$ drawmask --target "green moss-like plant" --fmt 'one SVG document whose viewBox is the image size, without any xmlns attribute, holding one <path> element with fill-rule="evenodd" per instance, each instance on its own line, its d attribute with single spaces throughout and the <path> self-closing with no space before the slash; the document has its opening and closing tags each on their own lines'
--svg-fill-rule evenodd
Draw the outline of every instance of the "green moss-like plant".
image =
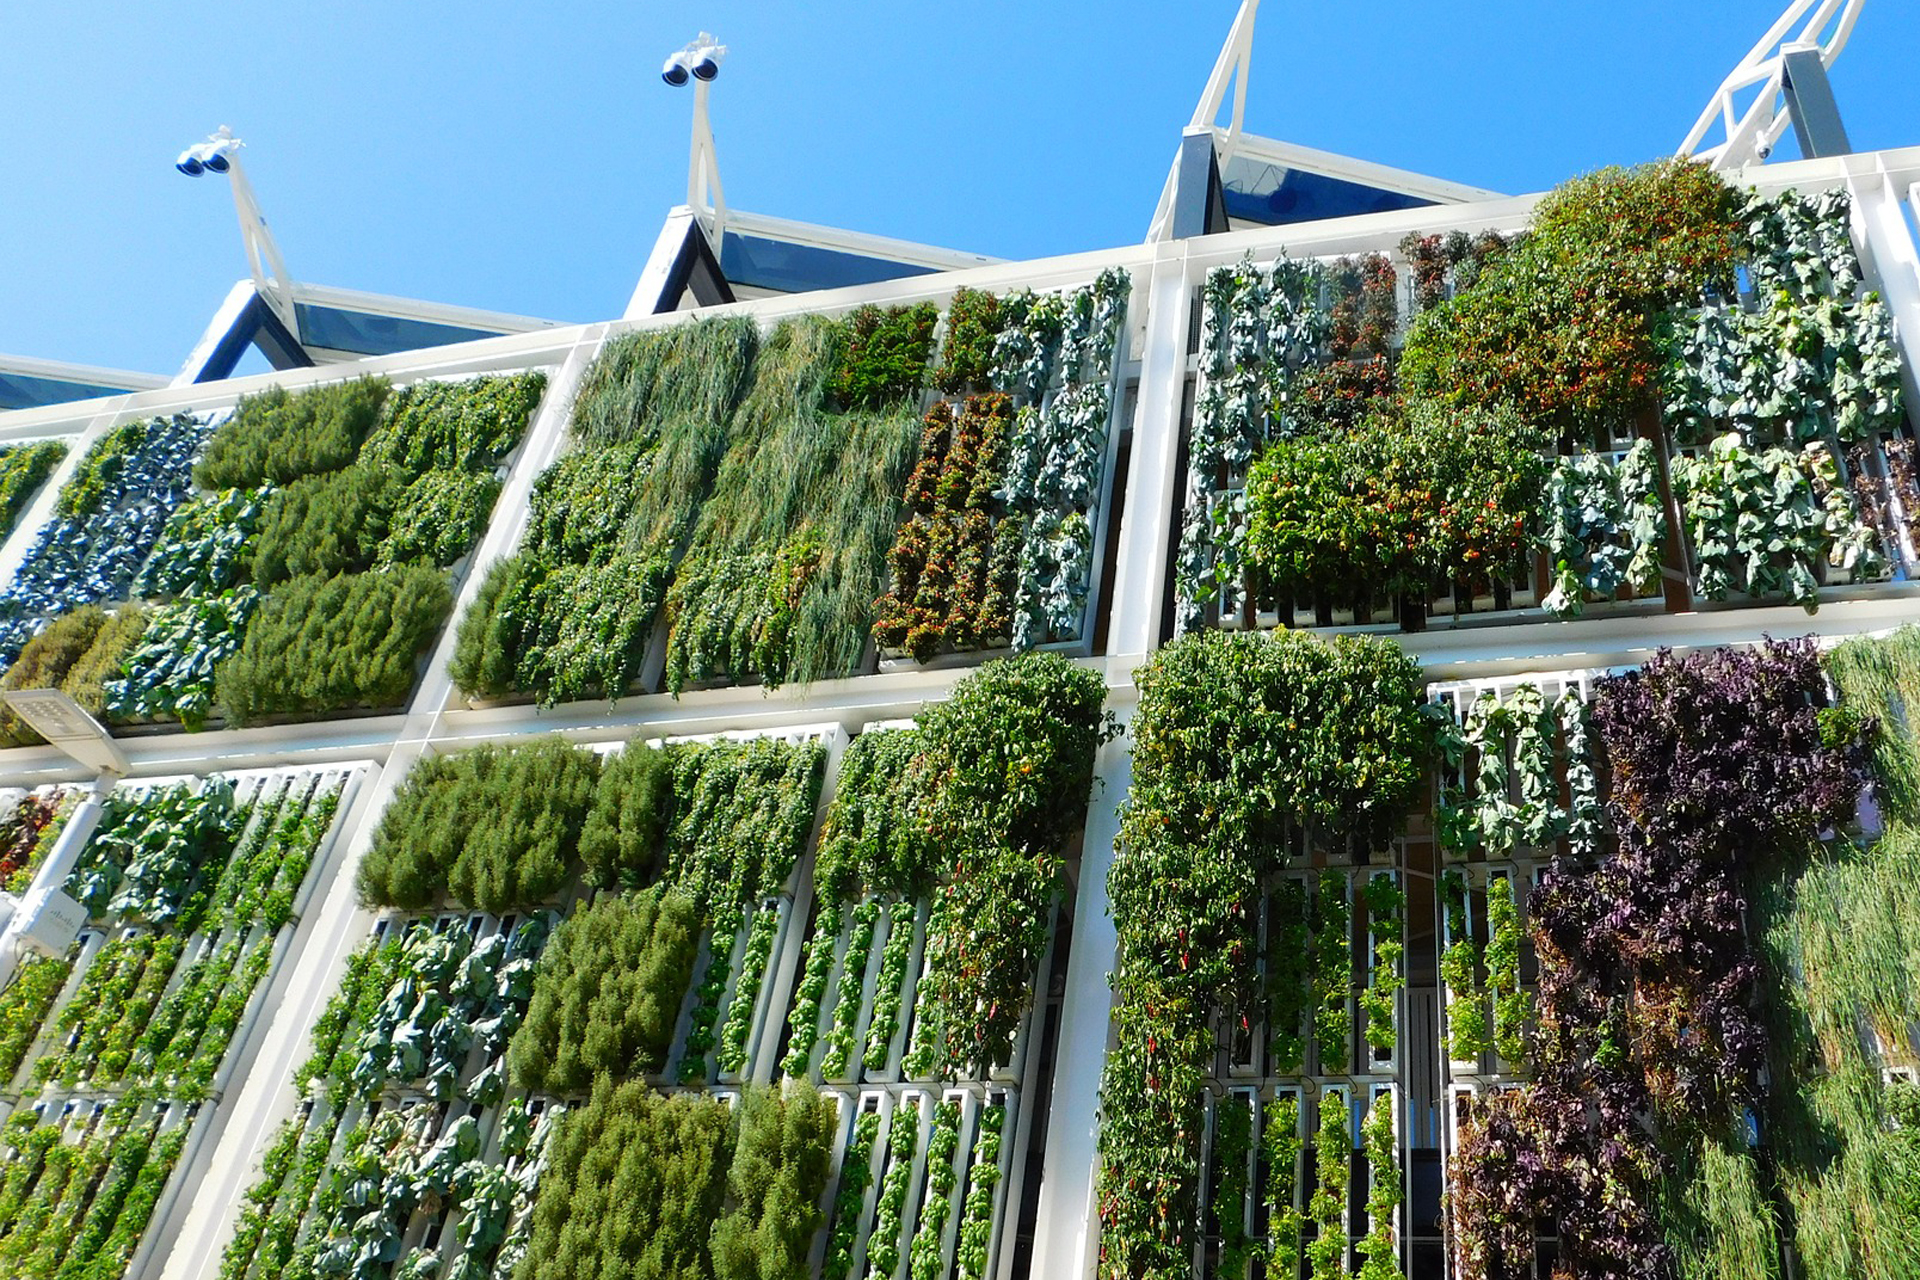
<svg viewBox="0 0 1920 1280">
<path fill-rule="evenodd" d="M 292 393 L 278 386 L 241 400 L 232 418 L 215 432 L 194 472 L 194 482 L 203 489 L 254 488 L 268 481 L 283 485 L 305 476 L 344 468 L 353 461 L 376 424 L 391 387 L 385 378 L 366 377 Z"/>
<path fill-rule="evenodd" d="M 928 382 L 928 363 L 939 310 L 929 302 L 915 305 L 884 308 L 872 305 L 859 307 L 847 319 L 847 342 L 833 381 L 833 392 L 839 403 L 849 408 L 876 410 L 916 398 Z"/>
</svg>

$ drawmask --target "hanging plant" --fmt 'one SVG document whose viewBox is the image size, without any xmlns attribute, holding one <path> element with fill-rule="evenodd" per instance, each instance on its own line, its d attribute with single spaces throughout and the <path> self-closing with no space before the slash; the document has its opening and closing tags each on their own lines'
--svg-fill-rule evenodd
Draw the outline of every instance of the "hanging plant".
<svg viewBox="0 0 1920 1280">
<path fill-rule="evenodd" d="M 1212 1201 L 1213 1226 L 1220 1239 L 1217 1274 L 1227 1280 L 1243 1280 L 1258 1247 L 1246 1227 L 1247 1201 L 1251 1182 L 1249 1165 L 1252 1152 L 1253 1111 L 1250 1100 L 1235 1093 L 1220 1099 L 1215 1111 L 1213 1152 L 1216 1171 Z"/>
<path fill-rule="evenodd" d="M 1532 1000 L 1520 987 L 1520 949 L 1522 936 L 1515 903 L 1513 884 L 1510 876 L 1493 876 L 1487 888 L 1489 939 L 1486 955 L 1488 986 L 1494 1002 L 1494 1045 L 1504 1062 L 1514 1066 L 1524 1065 L 1528 1058 L 1526 1027 L 1532 1015 Z"/>
<path fill-rule="evenodd" d="M 1399 1280 L 1403 1273 L 1399 1265 L 1396 1218 L 1404 1196 L 1398 1159 L 1393 1092 L 1383 1089 L 1375 1098 L 1362 1124 L 1362 1139 L 1370 1170 L 1366 1206 L 1370 1229 L 1357 1247 L 1364 1259 L 1357 1280 Z"/>
<path fill-rule="evenodd" d="M 1297 1277 L 1305 1219 L 1298 1204 L 1299 1158 L 1303 1145 L 1299 1132 L 1299 1099 L 1297 1094 L 1285 1093 L 1276 1095 L 1266 1106 L 1261 1138 L 1268 1165 L 1264 1193 L 1268 1211 L 1268 1273 L 1281 1277 Z"/>
<path fill-rule="evenodd" d="M 1363 890 L 1372 941 L 1372 967 L 1368 983 L 1359 1000 L 1366 1019 L 1365 1039 L 1373 1050 L 1391 1052 L 1397 1045 L 1396 994 L 1404 985 L 1401 963 L 1404 956 L 1404 921 L 1405 895 L 1389 873 L 1376 873 L 1368 879 Z"/>
<path fill-rule="evenodd" d="M 1312 1280 L 1346 1280 L 1349 1245 L 1345 1223 L 1352 1152 L 1350 1096 L 1339 1088 L 1327 1088 L 1320 1096 L 1320 1117 L 1316 1148 L 1317 1182 L 1307 1210 L 1317 1234 L 1305 1247 Z"/>
<path fill-rule="evenodd" d="M 1321 1074 L 1343 1075 L 1350 1065 L 1352 1013 L 1351 908 L 1347 898 L 1346 873 L 1332 868 L 1320 871 L 1315 902 L 1314 965 L 1314 1034 Z"/>
<path fill-rule="evenodd" d="M 1446 1006 L 1448 1057 L 1454 1061 L 1475 1061 L 1493 1044 L 1489 1036 L 1483 994 L 1478 981 L 1479 952 L 1473 940 L 1466 912 L 1467 886 L 1465 878 L 1457 869 L 1447 869 L 1440 879 L 1440 893 L 1447 910 L 1446 945 L 1441 957 L 1440 971 L 1449 996 Z"/>
</svg>

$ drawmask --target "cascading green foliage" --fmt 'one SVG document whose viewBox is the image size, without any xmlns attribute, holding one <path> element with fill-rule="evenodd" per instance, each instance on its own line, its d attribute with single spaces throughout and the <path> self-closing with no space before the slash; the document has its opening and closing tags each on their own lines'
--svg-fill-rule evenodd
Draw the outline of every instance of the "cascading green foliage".
<svg viewBox="0 0 1920 1280">
<path fill-rule="evenodd" d="M 1105 688 L 1097 673 L 1048 653 L 989 663 L 957 686 L 951 698 L 928 709 L 919 720 L 921 751 L 909 773 L 924 798 L 924 833 L 934 848 L 946 851 L 951 870 L 936 893 L 928 928 L 920 1010 L 940 1036 L 934 1067 L 947 1072 L 972 1063 L 1005 1062 L 1032 994 L 1034 975 L 1051 931 L 1051 914 L 1065 840 L 1084 823 L 1097 749 L 1117 731 L 1104 711 Z"/>
<path fill-rule="evenodd" d="M 1419 794 L 1432 752 L 1431 731 L 1419 705 L 1419 667 L 1388 643 L 1353 637 L 1324 642 L 1296 632 L 1265 636 L 1203 632 L 1161 650 L 1137 676 L 1142 701 L 1134 723 L 1134 781 L 1122 814 L 1122 844 L 1108 882 L 1121 948 L 1114 983 L 1117 1038 L 1102 1085 L 1101 1173 L 1103 1271 L 1137 1277 L 1184 1277 L 1191 1263 L 1198 1182 L 1201 1089 L 1215 1052 L 1214 1016 L 1258 1010 L 1255 914 L 1264 880 L 1285 864 L 1289 830 L 1308 830 L 1315 846 L 1333 852 L 1368 851 L 1390 838 Z M 1344 1018 L 1350 968 L 1338 996 Z"/>
<path fill-rule="evenodd" d="M 732 424 L 732 446 L 720 469 L 668 599 L 671 632 L 665 680 L 671 690 L 721 675 L 739 679 L 755 672 L 769 685 L 851 673 L 858 668 L 884 579 L 886 552 L 897 522 L 899 495 L 911 462 L 920 426 L 913 412 L 828 412 L 828 390 L 848 347 L 847 327 L 817 316 L 781 323 L 759 348 L 749 389 Z"/>
<path fill-rule="evenodd" d="M 0 538 L 11 533 L 28 504 L 65 457 L 67 446 L 61 441 L 43 441 L 0 450 Z"/>
<path fill-rule="evenodd" d="M 657 439 L 671 432 L 676 421 L 687 420 L 718 424 L 727 420 L 746 387 L 758 341 L 757 329 L 749 318 L 709 319 L 627 334 L 610 341 L 582 379 L 572 410 L 572 433 L 583 442 L 602 445 Z"/>
<path fill-rule="evenodd" d="M 243 642 L 217 669 L 215 700 L 231 722 L 242 725 L 279 715 L 318 715 L 360 707 L 394 707 L 404 702 L 415 681 L 417 661 L 426 654 L 452 609 L 452 593 L 446 574 L 429 566 L 415 565 L 384 572 L 309 575 L 291 580 L 269 593 L 247 624 Z"/>
<path fill-rule="evenodd" d="M 733 412 L 748 384 L 758 337 L 750 319 L 706 320 L 630 334 L 610 342 L 585 376 L 573 406 L 572 433 L 579 446 L 543 474 L 535 484 L 528 530 L 520 550 L 492 566 L 474 605 L 462 620 L 451 673 L 468 693 L 493 696 L 526 691 L 548 704 L 596 695 L 617 699 L 638 678 L 672 567 L 685 546 L 728 449 Z"/>
<path fill-rule="evenodd" d="M 810 835 L 824 768 L 825 750 L 816 742 L 791 743 L 767 737 L 743 742 L 724 741 L 674 749 L 674 815 L 666 836 L 662 865 L 665 882 L 692 901 L 703 919 L 726 909 L 740 909 L 780 891 L 792 872 Z"/>
<path fill-rule="evenodd" d="M 307 475 L 338 470 L 352 463 L 375 426 L 392 387 L 385 378 L 367 377 L 293 393 L 278 386 L 242 399 L 233 417 L 215 432 L 194 472 L 194 482 L 203 489 L 254 488 L 268 481 L 283 485 Z"/>
<path fill-rule="evenodd" d="M 1756 892 L 1752 915 L 1764 965 L 1773 1083 L 1764 1118 L 1773 1175 L 1786 1209 L 1776 1228 L 1798 1250 L 1798 1274 L 1812 1280 L 1891 1280 L 1920 1272 L 1920 1128 L 1902 1102 L 1901 1087 L 1883 1082 L 1882 1065 L 1904 1065 L 1912 1012 L 1920 998 L 1920 913 L 1911 888 L 1920 872 L 1919 735 L 1910 716 L 1920 689 L 1920 629 L 1904 628 L 1887 637 L 1850 640 L 1827 655 L 1827 667 L 1842 696 L 1839 709 L 1825 712 L 1837 741 L 1851 740 L 1856 723 L 1874 723 L 1867 745 L 1873 776 L 1873 797 L 1887 826 L 1875 841 L 1837 844 L 1790 861 L 1782 876 Z M 1693 1163 L 1680 1222 L 1750 1255 L 1776 1226 L 1754 1203 L 1752 1158 L 1742 1151 L 1727 1153 L 1708 1145 Z"/>
<path fill-rule="evenodd" d="M 606 896 L 565 919 L 542 954 L 526 1019 L 513 1039 L 508 1060 L 515 1085 L 539 1093 L 566 1095 L 585 1093 L 602 1073 L 619 1081 L 663 1070 L 684 995 L 690 983 L 700 932 L 691 902 L 656 887 L 635 894 Z"/>
<path fill-rule="evenodd" d="M 754 1280 L 803 1277 L 831 1162 L 834 1116 L 829 1102 L 803 1087 L 781 1095 L 750 1089 L 732 1112 L 717 1099 L 690 1095 L 662 1098 L 637 1083 L 617 1086 L 602 1077 L 589 1103 L 566 1114 L 552 1142 L 533 1208 L 527 1252 L 513 1274 L 521 1280 Z"/>
<path fill-rule="evenodd" d="M 593 798 L 600 771 L 597 756 L 557 740 L 522 746 L 489 745 L 424 759 L 410 774 L 383 815 L 357 875 L 358 893 L 365 904 L 416 909 L 448 899 L 498 914 L 551 903 L 565 888 L 577 870 L 577 837 Z"/>
<path fill-rule="evenodd" d="M 0 1084 L 10 1081 L 24 1059 L 72 969 L 70 961 L 49 959 L 29 959 L 23 964 L 6 987 L 0 990 Z"/>
<path fill-rule="evenodd" d="M 814 866 L 815 897 L 825 906 L 849 900 L 861 894 L 898 894 L 911 899 L 925 894 L 936 871 L 937 848 L 928 841 L 920 821 L 921 798 L 907 781 L 924 739 L 919 729 L 870 730 L 855 738 L 844 754 L 832 804 L 823 823 Z"/>
<path fill-rule="evenodd" d="M 500 482 L 489 472 L 437 470 L 425 473 L 402 490 L 388 522 L 388 533 L 375 554 L 374 565 L 381 568 L 422 560 L 441 566 L 451 565 L 472 550 L 484 532 L 501 489 Z"/>
</svg>

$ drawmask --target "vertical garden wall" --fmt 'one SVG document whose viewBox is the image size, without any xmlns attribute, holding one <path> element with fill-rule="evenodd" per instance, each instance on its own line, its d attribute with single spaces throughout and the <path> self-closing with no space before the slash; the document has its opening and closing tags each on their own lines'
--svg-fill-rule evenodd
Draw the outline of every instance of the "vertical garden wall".
<svg viewBox="0 0 1920 1280">
<path fill-rule="evenodd" d="M 1752 192 L 1680 163 L 1592 175 L 1536 202 L 1438 209 L 1062 259 L 484 342 L 422 356 L 137 395 L 108 413 L 12 424 L 0 464 L 3 690 L 62 688 L 113 731 L 132 776 L 107 788 L 0 714 L 0 912 L 42 928 L 54 888 L 73 900 L 81 932 L 22 956 L 0 993 L 0 1273 L 205 1280 L 687 1276 L 859 1280 L 1423 1280 L 1906 1276 L 1915 1272 L 1913 930 L 1902 906 L 1920 750 L 1913 737 L 1913 446 L 1901 352 L 1919 284 L 1883 246 L 1887 195 L 1847 162 L 1817 162 Z"/>
</svg>

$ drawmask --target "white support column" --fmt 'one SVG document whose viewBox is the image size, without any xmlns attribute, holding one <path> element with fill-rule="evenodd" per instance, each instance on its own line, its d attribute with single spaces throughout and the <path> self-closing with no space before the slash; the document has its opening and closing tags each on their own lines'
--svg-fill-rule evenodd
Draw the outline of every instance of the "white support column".
<svg viewBox="0 0 1920 1280">
<path fill-rule="evenodd" d="M 1146 291 L 1147 317 L 1126 498 L 1114 584 L 1114 603 L 1106 651 L 1112 656 L 1142 659 L 1159 641 L 1168 564 L 1168 528 L 1180 479 L 1178 465 L 1182 402 L 1185 388 L 1190 310 L 1187 253 L 1184 241 L 1157 244 Z"/>
<path fill-rule="evenodd" d="M 1902 195 L 1886 168 L 1885 158 L 1876 156 L 1873 170 L 1849 175 L 1848 184 L 1855 211 L 1856 229 L 1868 252 L 1864 264 L 1869 283 L 1880 292 L 1894 318 L 1898 343 L 1902 353 L 1902 379 L 1910 421 L 1920 421 L 1920 332 L 1920 255 L 1900 203 Z M 1920 204 L 1916 205 L 1916 216 L 1920 218 Z"/>
<path fill-rule="evenodd" d="M 1096 760 L 1096 781 L 1084 838 L 1076 898 L 1070 961 L 1061 1013 L 1031 1274 L 1051 1280 L 1084 1280 L 1094 1275 L 1098 1257 L 1097 1181 L 1098 1177 L 1098 1095 L 1108 1047 L 1112 994 L 1107 978 L 1115 959 L 1116 933 L 1106 886 L 1119 834 L 1118 808 L 1131 784 L 1131 737 L 1105 744 Z M 1124 724 L 1132 720 L 1132 705 L 1115 709 Z M 1115 696 L 1131 700 L 1131 690 L 1119 690 Z"/>
</svg>

